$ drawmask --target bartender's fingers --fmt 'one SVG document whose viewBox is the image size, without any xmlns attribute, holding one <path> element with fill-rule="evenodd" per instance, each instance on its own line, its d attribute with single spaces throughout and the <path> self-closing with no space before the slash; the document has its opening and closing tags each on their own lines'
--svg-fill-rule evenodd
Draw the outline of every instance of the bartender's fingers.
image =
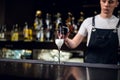
<svg viewBox="0 0 120 80">
<path fill-rule="evenodd" d="M 60 34 L 58 30 L 57 32 L 57 36 L 59 39 L 64 38 L 64 36 L 61 32 Z"/>
<path fill-rule="evenodd" d="M 68 32 L 65 36 L 64 34 L 64 39 L 68 38 L 70 34 L 70 32 Z"/>
</svg>

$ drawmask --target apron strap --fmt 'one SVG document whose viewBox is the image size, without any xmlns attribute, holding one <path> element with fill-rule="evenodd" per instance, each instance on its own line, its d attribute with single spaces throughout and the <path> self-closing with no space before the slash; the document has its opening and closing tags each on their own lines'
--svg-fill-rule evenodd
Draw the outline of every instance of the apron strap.
<svg viewBox="0 0 120 80">
<path fill-rule="evenodd" d="M 92 19 L 92 25 L 95 29 L 95 15 Z"/>
<path fill-rule="evenodd" d="M 116 28 L 119 28 L 120 24 L 120 17 L 117 25 Z"/>
<path fill-rule="evenodd" d="M 92 31 L 96 31 L 95 26 L 95 16 L 93 16 L 92 21 L 92 27 L 93 25 Z"/>
</svg>

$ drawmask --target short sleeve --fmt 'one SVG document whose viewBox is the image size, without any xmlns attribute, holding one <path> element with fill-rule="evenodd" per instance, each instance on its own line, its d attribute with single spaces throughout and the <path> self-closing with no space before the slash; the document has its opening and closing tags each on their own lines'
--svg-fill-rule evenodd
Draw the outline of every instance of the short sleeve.
<svg viewBox="0 0 120 80">
<path fill-rule="evenodd" d="M 89 26 L 93 23 L 92 22 L 91 18 L 88 18 L 84 20 L 80 27 L 78 31 L 78 33 L 84 36 L 86 36 L 88 34 L 88 30 Z"/>
</svg>

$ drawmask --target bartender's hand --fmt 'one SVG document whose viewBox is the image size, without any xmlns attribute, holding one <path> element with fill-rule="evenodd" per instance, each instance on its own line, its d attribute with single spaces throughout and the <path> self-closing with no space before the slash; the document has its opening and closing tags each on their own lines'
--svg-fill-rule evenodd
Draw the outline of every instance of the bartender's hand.
<svg viewBox="0 0 120 80">
<path fill-rule="evenodd" d="M 64 26 L 61 30 L 62 31 L 58 30 L 57 32 L 57 36 L 60 38 L 65 39 L 69 36 L 70 32 L 69 33 L 69 28 Z"/>
<path fill-rule="evenodd" d="M 70 32 L 68 32 L 65 36 L 64 34 L 64 39 L 65 39 L 69 38 Z"/>
<path fill-rule="evenodd" d="M 64 39 L 68 38 L 68 37 L 70 33 L 69 28 L 67 27 L 63 27 L 63 31 L 64 31 L 63 35 Z"/>
</svg>

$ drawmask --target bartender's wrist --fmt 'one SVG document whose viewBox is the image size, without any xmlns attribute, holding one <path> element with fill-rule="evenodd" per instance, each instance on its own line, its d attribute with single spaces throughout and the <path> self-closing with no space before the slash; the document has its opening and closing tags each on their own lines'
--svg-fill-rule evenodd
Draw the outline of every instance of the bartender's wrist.
<svg viewBox="0 0 120 80">
<path fill-rule="evenodd" d="M 69 42 L 69 38 L 67 38 L 69 37 L 65 38 L 65 44 L 69 47 L 70 46 Z"/>
<path fill-rule="evenodd" d="M 68 37 L 64 39 L 65 43 L 68 43 Z"/>
</svg>

